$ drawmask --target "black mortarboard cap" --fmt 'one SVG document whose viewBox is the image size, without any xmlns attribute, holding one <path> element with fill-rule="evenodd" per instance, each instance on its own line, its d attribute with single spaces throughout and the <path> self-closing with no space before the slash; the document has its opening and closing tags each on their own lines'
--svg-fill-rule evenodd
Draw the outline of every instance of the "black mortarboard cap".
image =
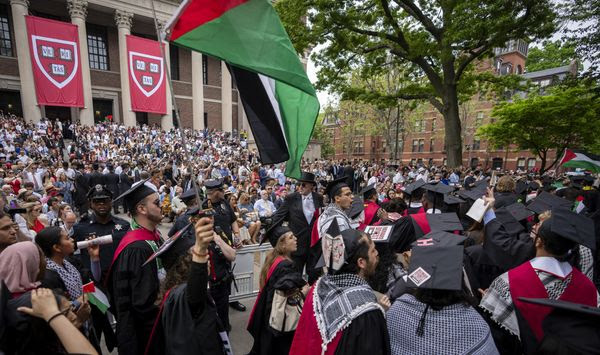
<svg viewBox="0 0 600 355">
<path fill-rule="evenodd" d="M 146 185 L 150 178 L 146 179 L 133 184 L 131 188 L 112 201 L 114 202 L 123 199 L 125 205 L 127 209 L 131 212 L 133 211 L 136 205 L 140 202 L 146 197 L 156 192 L 154 189 Z"/>
<path fill-rule="evenodd" d="M 376 187 L 375 189 L 376 184 L 372 184 L 367 186 L 366 186 L 360 191 L 360 195 L 362 195 L 364 199 L 366 199 L 371 196 L 372 192 L 376 192 Z"/>
<path fill-rule="evenodd" d="M 435 246 L 423 247 L 417 246 L 412 249 L 407 282 L 409 287 L 414 287 L 428 289 L 455 290 L 461 290 L 462 286 L 463 264 L 463 246 Z"/>
<path fill-rule="evenodd" d="M 430 227 L 431 231 L 445 231 L 449 232 L 456 231 L 460 231 L 464 230 L 464 229 L 457 214 L 453 212 L 448 213 L 432 214 L 427 214 L 426 218 Z"/>
<path fill-rule="evenodd" d="M 223 180 L 221 179 L 210 179 L 204 181 L 204 185 L 207 190 L 223 188 Z"/>
<path fill-rule="evenodd" d="M 349 209 L 346 213 L 349 218 L 354 219 L 360 215 L 364 210 L 364 202 L 360 196 L 354 196 L 353 201 Z"/>
<path fill-rule="evenodd" d="M 98 184 L 97 184 L 90 189 L 87 194 L 87 198 L 91 200 L 98 199 L 104 199 L 108 198 L 112 199 L 112 194 L 105 186 Z"/>
<path fill-rule="evenodd" d="M 524 193 L 527 189 L 528 185 L 527 181 L 523 179 L 519 179 L 521 180 L 517 181 L 515 189 L 516 194 L 520 195 Z"/>
<path fill-rule="evenodd" d="M 495 210 L 495 214 L 498 221 L 503 225 L 506 232 L 511 235 L 517 235 L 525 230 L 524 226 L 513 216 L 507 208 L 508 206 Z"/>
<path fill-rule="evenodd" d="M 280 237 L 281 237 L 292 230 L 288 227 L 280 224 L 275 224 L 266 231 L 266 235 L 270 243 L 273 247 L 275 247 Z"/>
<path fill-rule="evenodd" d="M 388 240 L 389 245 L 392 251 L 399 253 L 410 250 L 412 244 L 416 239 L 414 226 L 412 217 L 402 217 L 393 224 L 393 229 Z"/>
<path fill-rule="evenodd" d="M 190 223 L 180 230 L 167 240 L 146 260 L 142 266 L 146 265 L 159 256 L 163 265 L 167 270 L 174 265 L 179 257 L 186 254 L 191 247 L 195 244 L 195 237 L 194 233 L 186 233 L 189 228 L 193 228 L 193 225 Z"/>
<path fill-rule="evenodd" d="M 456 196 L 449 194 L 445 194 L 444 197 L 443 202 L 447 205 L 454 205 L 462 203 L 465 203 L 466 201 Z"/>
<path fill-rule="evenodd" d="M 454 191 L 454 187 L 449 186 L 442 183 L 438 183 L 434 184 L 427 184 L 423 186 L 423 189 L 442 195 L 447 194 Z"/>
<path fill-rule="evenodd" d="M 349 187 L 346 183 L 346 177 L 343 177 L 330 181 L 327 185 L 325 189 L 325 194 L 329 196 L 331 201 L 333 202 L 334 198 L 334 197 L 339 191 L 341 189 L 344 187 Z"/>
<path fill-rule="evenodd" d="M 486 194 L 487 190 L 487 185 L 485 184 L 479 184 L 470 189 L 465 189 L 458 191 L 458 195 L 463 198 L 472 200 L 474 201 L 480 198 Z"/>
<path fill-rule="evenodd" d="M 427 184 L 424 180 L 420 179 L 406 186 L 403 192 L 406 194 L 411 195 L 417 190 Z"/>
<path fill-rule="evenodd" d="M 542 329 L 544 333 L 544 337 L 538 347 L 537 351 L 541 354 L 597 354 L 600 347 L 600 327 L 598 323 L 600 319 L 600 309 L 595 307 L 559 300 L 549 299 L 545 298 L 541 299 L 527 298 L 519 297 L 521 301 L 554 308 L 545 318 L 542 322 Z"/>
<path fill-rule="evenodd" d="M 587 247 L 592 250 L 596 250 L 596 241 L 593 220 L 588 217 L 581 214 L 578 214 L 564 207 L 556 207 L 552 209 L 551 218 L 543 223 L 542 226 L 548 222 L 550 222 L 550 231 L 562 237 Z"/>
<path fill-rule="evenodd" d="M 467 237 L 459 234 L 449 233 L 445 231 L 433 231 L 419 238 L 412 243 L 413 247 L 441 246 L 450 246 L 463 245 Z"/>
<path fill-rule="evenodd" d="M 521 221 L 526 219 L 534 214 L 532 211 L 528 210 L 524 204 L 517 202 L 510 205 L 503 207 L 504 208 L 510 213 L 515 220 L 520 221 Z"/>
<path fill-rule="evenodd" d="M 549 193 L 545 191 L 541 191 L 528 205 L 527 208 L 535 213 L 540 214 L 546 211 L 552 210 L 553 207 L 557 207 L 562 206 L 568 208 L 571 206 L 571 202 L 567 200 L 557 196 Z"/>
</svg>

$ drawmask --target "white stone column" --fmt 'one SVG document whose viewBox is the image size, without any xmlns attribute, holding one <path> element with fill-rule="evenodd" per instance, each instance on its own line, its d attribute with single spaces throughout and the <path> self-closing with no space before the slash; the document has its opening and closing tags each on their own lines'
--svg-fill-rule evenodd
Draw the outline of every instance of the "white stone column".
<svg viewBox="0 0 600 355">
<path fill-rule="evenodd" d="M 192 68 L 192 89 L 193 121 L 193 129 L 198 130 L 204 129 L 204 98 L 203 67 L 202 54 L 192 50 L 191 62 Z"/>
<path fill-rule="evenodd" d="M 173 107 L 172 96 L 169 83 L 165 82 L 166 90 L 166 114 L 161 116 L 161 128 L 166 131 L 167 131 L 174 127 L 173 124 Z M 170 46 L 168 41 L 162 41 L 158 40 L 164 44 L 164 59 L 166 67 L 165 74 L 167 69 L 170 73 Z M 159 21 L 158 24 L 160 32 L 165 28 L 166 23 L 162 21 Z M 167 81 L 166 74 L 164 80 Z"/>
<path fill-rule="evenodd" d="M 122 120 L 123 124 L 129 127 L 136 126 L 136 118 L 135 113 L 131 108 L 131 101 L 129 83 L 129 77 L 127 51 L 126 36 L 130 34 L 133 17 L 132 13 L 120 10 L 115 10 L 115 19 L 118 29 L 119 54 L 120 70 L 121 92 L 121 99 L 123 115 Z"/>
<path fill-rule="evenodd" d="M 21 100 L 24 118 L 27 121 L 39 122 L 42 117 L 40 107 L 37 103 L 32 66 L 29 48 L 29 42 L 25 20 L 24 16 L 28 14 L 28 10 L 29 0 L 10 0 L 15 37 L 16 54 L 18 59 L 18 64 L 21 87 Z"/>
<path fill-rule="evenodd" d="M 78 32 L 80 52 L 84 102 L 84 107 L 79 109 L 79 118 L 81 124 L 90 126 L 94 124 L 94 115 L 92 94 L 90 72 L 88 50 L 87 34 L 85 21 L 87 14 L 87 10 L 88 0 L 67 0 L 67 5 L 71 18 L 72 23 L 78 27 Z"/>
<path fill-rule="evenodd" d="M 232 131 L 232 79 L 228 69 L 225 62 L 221 60 L 221 124 L 221 128 L 223 131 L 230 132 Z"/>
</svg>

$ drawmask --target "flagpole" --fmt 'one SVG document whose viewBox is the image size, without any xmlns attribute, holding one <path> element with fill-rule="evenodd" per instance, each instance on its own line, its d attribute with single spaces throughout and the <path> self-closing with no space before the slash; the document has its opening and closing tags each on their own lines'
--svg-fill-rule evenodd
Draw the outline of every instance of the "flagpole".
<svg viewBox="0 0 600 355">
<path fill-rule="evenodd" d="M 187 140 L 181 121 L 175 97 L 171 75 L 170 68 L 166 63 L 165 53 L 158 24 L 155 7 L 154 0 L 151 1 L 152 10 L 156 33 L 159 44 L 164 69 L 167 77 L 167 81 L 170 89 L 171 99 L 176 118 L 181 139 L 186 157 L 183 159 L 187 160 L 188 167 L 190 170 L 190 176 L 193 186 L 194 187 L 198 205 L 201 209 L 201 201 L 198 187 L 194 171 L 192 156 L 188 149 Z"/>
</svg>

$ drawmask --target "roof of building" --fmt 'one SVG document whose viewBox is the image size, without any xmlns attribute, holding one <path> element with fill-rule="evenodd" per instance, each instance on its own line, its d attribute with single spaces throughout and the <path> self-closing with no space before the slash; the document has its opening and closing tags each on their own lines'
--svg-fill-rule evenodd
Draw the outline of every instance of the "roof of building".
<svg viewBox="0 0 600 355">
<path fill-rule="evenodd" d="M 537 71 L 525 73 L 522 76 L 527 79 L 533 79 L 551 76 L 562 74 L 570 74 L 572 71 L 572 64 L 571 64 L 563 66 Z"/>
</svg>

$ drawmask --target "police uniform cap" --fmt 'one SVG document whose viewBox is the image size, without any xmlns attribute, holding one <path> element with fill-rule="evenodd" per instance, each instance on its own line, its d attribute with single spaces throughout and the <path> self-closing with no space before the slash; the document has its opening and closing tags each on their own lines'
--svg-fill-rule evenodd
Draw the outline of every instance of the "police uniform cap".
<svg viewBox="0 0 600 355">
<path fill-rule="evenodd" d="M 190 188 L 181 194 L 180 198 L 183 200 L 187 200 L 193 198 L 197 196 L 196 192 L 196 188 L 192 187 L 193 188 Z"/>
<path fill-rule="evenodd" d="M 221 179 L 210 179 L 205 181 L 204 180 L 204 185 L 207 190 L 211 190 L 224 188 L 223 187 L 223 180 Z"/>
<path fill-rule="evenodd" d="M 97 184 L 89 190 L 87 195 L 88 199 L 92 200 L 99 199 L 104 199 L 108 198 L 112 199 L 112 193 L 105 186 L 98 184 Z"/>
</svg>

